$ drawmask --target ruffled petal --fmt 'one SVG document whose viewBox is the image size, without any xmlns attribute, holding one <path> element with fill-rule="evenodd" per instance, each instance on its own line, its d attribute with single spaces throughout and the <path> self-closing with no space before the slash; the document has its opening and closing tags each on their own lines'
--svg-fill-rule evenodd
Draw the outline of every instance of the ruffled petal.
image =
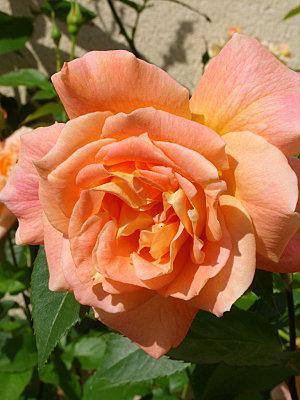
<svg viewBox="0 0 300 400">
<path fill-rule="evenodd" d="M 256 249 L 254 232 L 250 216 L 240 202 L 234 197 L 228 195 L 224 195 L 220 197 L 221 212 L 224 217 L 226 226 L 230 235 L 232 244 L 232 248 L 230 256 L 226 264 L 217 275 L 209 280 L 201 291 L 199 295 L 191 300 L 192 304 L 201 309 L 207 310 L 220 317 L 225 311 L 229 311 L 232 305 L 248 288 L 252 282 L 254 276 L 256 264 Z"/>
<path fill-rule="evenodd" d="M 80 58 L 68 63 L 65 63 L 61 71 L 52 76 L 52 81 L 63 103 L 70 118 L 96 111 L 110 111 L 114 113 L 123 112 L 130 112 L 138 108 L 150 106 L 189 118 L 190 114 L 189 107 L 189 96 L 188 91 L 169 76 L 166 72 L 155 66 L 136 58 L 132 53 L 116 50 L 118 51 L 93 51 Z"/>
<path fill-rule="evenodd" d="M 127 336 L 149 354 L 156 359 L 168 352 L 171 348 L 179 345 L 186 335 L 197 310 L 184 301 L 172 298 L 165 298 L 158 295 L 153 295 L 149 300 L 127 312 L 114 314 L 105 313 L 100 309 L 96 309 L 96 317 L 100 319 L 103 323 Z"/>
<path fill-rule="evenodd" d="M 42 210 L 39 198 L 38 191 L 39 185 L 37 172 L 33 164 L 33 161 L 43 157 L 55 144 L 65 124 L 55 124 L 51 126 L 34 130 L 21 136 L 21 144 L 19 161 L 16 167 L 11 171 L 9 179 L 5 187 L 1 192 L 0 197 L 1 199 L 19 220 L 19 227 L 16 234 L 16 240 L 18 244 L 28 243 L 31 244 L 42 244 L 44 236 L 42 218 Z"/>
<path fill-rule="evenodd" d="M 227 263 L 232 249 L 232 245 L 230 236 L 224 223 L 222 223 L 222 239 L 218 242 L 213 242 L 207 241 L 202 249 L 205 257 L 202 263 L 197 265 L 189 257 L 184 267 L 178 275 L 163 292 L 165 296 L 171 296 L 185 300 L 189 300 L 198 295 L 209 279 L 217 275 Z"/>
<path fill-rule="evenodd" d="M 100 134 L 104 121 L 108 114 L 99 112 L 79 117 L 68 122 L 62 131 L 58 141 L 54 147 L 46 156 L 35 162 L 40 177 L 39 188 L 39 196 L 43 209 L 52 225 L 58 230 L 67 235 L 69 220 L 74 206 L 79 197 L 80 189 L 76 184 L 77 174 L 84 167 L 95 162 L 95 156 L 101 147 L 108 143 L 111 143 L 112 139 L 100 139 Z"/>
<path fill-rule="evenodd" d="M 224 171 L 223 175 L 232 193 L 239 198 L 250 215 L 256 232 L 257 248 L 258 253 L 274 261 L 278 261 L 290 239 L 294 236 L 300 225 L 299 214 L 295 212 L 298 199 L 298 193 L 297 178 L 281 151 L 261 137 L 250 132 L 240 132 L 239 134 L 229 133 L 223 136 L 227 144 L 226 149 L 229 156 L 230 170 Z"/>
<path fill-rule="evenodd" d="M 120 113 L 108 118 L 105 123 L 103 129 L 102 136 L 121 140 L 131 136 L 137 136 L 145 132 L 147 132 L 151 140 L 171 142 L 188 148 L 192 150 L 197 151 L 219 168 L 227 168 L 227 159 L 225 151 L 225 143 L 219 135 L 207 127 L 190 120 L 162 111 L 150 107 L 133 111 L 131 114 Z"/>
<path fill-rule="evenodd" d="M 271 143 L 278 147 L 286 154 L 292 155 L 300 152 L 300 77 L 298 73 L 290 70 L 278 60 L 256 40 L 236 33 L 217 57 L 211 60 L 191 99 L 190 104 L 192 113 L 204 117 L 205 124 L 220 134 L 249 130 L 264 137 Z"/>
<path fill-rule="evenodd" d="M 46 255 L 49 272 L 49 289 L 53 291 L 65 291 L 70 290 L 70 286 L 65 277 L 63 270 L 63 263 L 73 263 L 73 259 L 66 259 L 63 249 L 63 245 L 64 239 L 62 234 L 53 228 L 47 219 L 45 215 L 43 215 L 43 224 L 45 236 L 44 241 Z"/>
</svg>

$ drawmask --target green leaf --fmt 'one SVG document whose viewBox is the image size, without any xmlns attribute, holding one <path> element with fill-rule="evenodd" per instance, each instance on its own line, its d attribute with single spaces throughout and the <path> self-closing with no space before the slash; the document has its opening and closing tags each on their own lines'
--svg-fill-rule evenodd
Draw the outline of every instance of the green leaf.
<svg viewBox="0 0 300 400">
<path fill-rule="evenodd" d="M 251 306 L 251 311 L 259 314 L 267 321 L 273 325 L 277 328 L 283 328 L 288 322 L 288 318 L 286 304 L 286 298 L 284 293 L 274 293 L 272 297 L 272 301 L 265 301 L 264 299 L 260 299 L 254 303 L 252 307 Z"/>
<path fill-rule="evenodd" d="M 30 38 L 33 32 L 33 27 L 32 22 L 30 18 L 21 17 L 17 17 L 13 16 L 0 12 L 0 27 L 1 25 L 0 34 L 0 55 L 10 52 L 15 51 L 22 49 Z"/>
<path fill-rule="evenodd" d="M 177 373 L 173 375 L 168 378 L 169 390 L 172 394 L 181 394 L 184 389 L 188 387 L 189 383 L 189 379 L 186 370 Z"/>
<path fill-rule="evenodd" d="M 106 350 L 106 342 L 105 337 L 101 336 L 95 337 L 88 337 L 84 336 L 84 337 L 79 338 L 79 340 L 71 342 L 70 347 L 66 349 L 67 357 L 68 358 L 64 357 L 64 361 L 68 361 L 74 358 L 78 359 L 83 369 L 96 369 L 100 366 L 101 362 Z"/>
<path fill-rule="evenodd" d="M 72 370 L 68 370 L 64 364 L 61 359 L 60 351 L 55 351 L 55 358 L 54 362 L 56 371 L 59 378 L 59 385 L 63 390 L 65 394 L 67 399 L 77 400 L 81 400 L 82 396 L 81 395 L 81 386 L 79 381 L 79 377 Z"/>
<path fill-rule="evenodd" d="M 7 261 L 5 261 L 0 264 L 0 292 L 5 293 L 15 294 L 25 289 L 25 286 L 23 282 L 21 282 L 21 278 L 25 275 L 26 271 L 21 269 L 19 270 L 17 269 Z"/>
<path fill-rule="evenodd" d="M 35 111 L 27 116 L 22 123 L 23 124 L 27 124 L 38 119 L 45 117 L 45 116 L 54 115 L 63 111 L 63 108 L 61 104 L 57 102 L 52 102 L 45 104 L 40 107 Z"/>
<path fill-rule="evenodd" d="M 235 302 L 235 306 L 239 308 L 239 309 L 246 310 L 250 309 L 251 306 L 256 302 L 258 298 L 255 293 L 251 292 L 248 292 L 241 297 Z"/>
<path fill-rule="evenodd" d="M 53 87 L 51 89 L 49 86 L 49 89 L 42 89 L 38 91 L 33 95 L 32 99 L 35 100 L 48 100 L 52 99 L 56 97 L 56 93 Z"/>
<path fill-rule="evenodd" d="M 30 381 L 32 374 L 32 370 L 27 370 L 27 371 L 16 373 L 5 373 L 1 372 L 0 377 L 1 399 L 6 400 L 15 400 L 19 399 L 23 391 Z"/>
<path fill-rule="evenodd" d="M 269 391 L 278 384 L 293 374 L 293 370 L 280 365 L 264 367 L 258 365 L 250 367 L 240 367 L 230 366 L 222 364 L 216 365 L 201 365 L 197 366 L 192 375 L 192 386 L 197 400 L 226 400 L 235 398 L 235 396 L 243 394 L 253 394 L 249 398 L 254 399 L 260 391 Z"/>
<path fill-rule="evenodd" d="M 256 271 L 254 279 L 251 288 L 252 286 L 252 291 L 258 296 L 267 302 L 271 304 L 273 303 L 273 280 L 272 273 L 265 271 L 257 269 L 256 270 Z"/>
<path fill-rule="evenodd" d="M 72 293 L 53 292 L 48 289 L 48 284 L 49 276 L 47 263 L 43 247 L 40 247 L 38 255 L 35 261 L 32 276 L 32 311 L 34 327 L 38 352 L 38 360 L 39 368 L 43 366 L 47 360 L 50 354 L 62 336 L 66 334 L 71 327 L 80 320 L 80 305 L 76 301 Z"/>
<path fill-rule="evenodd" d="M 68 14 L 69 14 L 71 7 L 71 3 L 70 1 L 62 0 L 57 0 L 53 1 L 49 0 L 44 3 L 41 9 L 42 9 L 43 12 L 50 16 L 51 16 L 51 11 L 54 11 L 56 17 L 64 22 L 65 22 Z M 84 22 L 88 22 L 95 18 L 97 16 L 94 12 L 79 4 L 81 13 L 83 18 Z"/>
<path fill-rule="evenodd" d="M 0 76 L 0 86 L 6 86 L 15 87 L 19 86 L 34 87 L 38 87 L 42 89 L 49 90 L 53 89 L 52 85 L 46 76 L 37 70 L 29 68 L 21 69 L 4 74 Z"/>
<path fill-rule="evenodd" d="M 55 368 L 55 366 L 53 362 L 50 362 L 46 364 L 38 371 L 40 380 L 45 383 L 51 384 L 57 387 L 58 385 L 59 387 L 59 377 L 57 372 Z"/>
<path fill-rule="evenodd" d="M 116 334 L 107 334 L 107 349 L 100 367 L 90 379 L 86 382 L 84 390 L 84 400 L 93 399 L 97 396 L 101 397 L 100 392 L 104 397 L 104 394 L 109 393 L 115 388 L 123 388 L 127 385 L 133 385 L 161 377 L 169 376 L 175 373 L 183 370 L 187 368 L 188 364 L 178 361 L 171 360 L 166 357 L 156 360 L 148 355 L 136 345 L 126 338 Z"/>
<path fill-rule="evenodd" d="M 278 338 L 276 329 L 267 322 L 264 318 L 257 314 L 250 311 L 245 311 L 234 308 L 229 312 L 225 313 L 223 317 L 219 318 L 208 312 L 199 312 L 193 323 L 189 333 L 183 342 L 178 348 L 171 351 L 170 355 L 178 359 L 199 363 L 215 363 L 222 362 L 231 365 L 242 366 L 259 365 L 263 366 L 276 364 L 280 362 L 281 352 L 281 346 Z"/>
<path fill-rule="evenodd" d="M 0 271 L 0 292 L 5 293 L 15 294 L 25 289 L 25 285 L 21 282 L 15 279 L 11 278 L 8 277 L 2 274 L 2 271 Z"/>
<path fill-rule="evenodd" d="M 290 18 L 294 16 L 299 14 L 300 12 L 300 6 L 298 6 L 294 8 L 289 11 L 283 19 L 285 20 Z"/>
<path fill-rule="evenodd" d="M 31 368 L 36 365 L 37 361 L 37 357 L 35 341 L 31 331 L 30 333 L 21 336 L 8 334 L 4 337 L 2 332 L 2 339 L 0 342 L 0 372 L 19 372 L 27 370 Z"/>
<path fill-rule="evenodd" d="M 145 395 L 151 393 L 151 386 L 145 383 L 135 384 L 125 384 L 118 386 L 113 386 L 106 382 L 108 381 L 103 380 L 94 388 L 89 386 L 89 382 L 88 380 L 84 387 L 84 392 L 82 400 L 93 400 L 97 399 L 110 400 L 131 400 L 135 398 L 141 398 Z M 152 395 L 150 398 L 152 399 Z"/>
</svg>

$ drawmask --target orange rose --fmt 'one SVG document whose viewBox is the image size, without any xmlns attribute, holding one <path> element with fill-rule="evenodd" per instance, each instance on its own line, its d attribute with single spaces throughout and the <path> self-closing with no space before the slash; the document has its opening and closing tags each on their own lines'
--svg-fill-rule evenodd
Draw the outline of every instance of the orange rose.
<svg viewBox="0 0 300 400">
<path fill-rule="evenodd" d="M 58 124 L 23 135 L 21 159 L 1 197 L 18 217 L 20 225 L 17 236 L 18 243 L 44 243 L 50 272 L 50 290 L 71 290 L 79 302 L 93 307 L 97 316 L 102 322 L 126 335 L 155 357 L 159 357 L 182 341 L 197 311 L 202 308 L 221 316 L 242 295 L 252 282 L 256 265 L 256 251 L 267 268 L 272 262 L 280 270 L 280 259 L 290 240 L 294 238 L 300 223 L 299 215 L 295 210 L 298 199 L 297 177 L 290 165 L 299 161 L 294 159 L 289 166 L 286 156 L 300 151 L 300 77 L 284 66 L 256 41 L 240 35 L 235 36 L 210 64 L 191 99 L 187 91 L 164 72 L 124 51 L 94 52 L 65 65 L 61 72 L 53 76 L 53 83 L 71 119 L 67 124 Z"/>
<path fill-rule="evenodd" d="M 16 131 L 10 136 L 6 139 L 0 143 L 0 190 L 2 190 L 6 184 L 8 178 L 11 170 L 18 160 L 20 143 L 20 135 L 31 130 L 30 128 L 22 127 Z M 12 226 L 16 219 L 14 214 L 8 210 L 6 206 L 2 203 L 0 203 L 0 238 L 2 238 Z"/>
</svg>

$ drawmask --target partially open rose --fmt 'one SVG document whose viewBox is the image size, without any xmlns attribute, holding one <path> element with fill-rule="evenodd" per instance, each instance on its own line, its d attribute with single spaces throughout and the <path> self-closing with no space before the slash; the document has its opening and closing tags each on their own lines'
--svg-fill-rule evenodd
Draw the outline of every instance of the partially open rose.
<svg viewBox="0 0 300 400">
<path fill-rule="evenodd" d="M 16 131 L 7 138 L 0 142 L 0 190 L 2 190 L 5 186 L 12 168 L 16 163 L 18 159 L 19 154 L 20 142 L 20 135 L 28 132 L 32 130 L 26 127 L 22 127 Z M 14 223 L 16 219 L 15 215 L 2 203 L 0 203 L 0 239 L 4 236 Z"/>
<path fill-rule="evenodd" d="M 252 282 L 256 265 L 256 253 L 260 254 L 262 266 L 280 269 L 280 258 L 289 242 L 294 238 L 300 223 L 299 214 L 295 211 L 298 199 L 297 177 L 291 166 L 297 169 L 298 159 L 293 159 L 289 165 L 286 157 L 300 151 L 300 77 L 294 72 L 290 71 L 254 40 L 236 34 L 210 64 L 191 99 L 186 90 L 158 68 L 135 58 L 132 54 L 123 51 L 93 52 L 64 66 L 61 72 L 53 76 L 53 83 L 71 119 L 68 123 L 38 129 L 22 137 L 21 159 L 1 197 L 19 218 L 18 243 L 44 243 L 50 271 L 50 290 L 71 290 L 79 302 L 93 307 L 97 316 L 102 322 L 126 335 L 155 357 L 159 357 L 182 341 L 197 311 L 202 308 L 221 316 L 242 295 Z M 300 268 L 292 263 L 283 270 Z"/>
</svg>

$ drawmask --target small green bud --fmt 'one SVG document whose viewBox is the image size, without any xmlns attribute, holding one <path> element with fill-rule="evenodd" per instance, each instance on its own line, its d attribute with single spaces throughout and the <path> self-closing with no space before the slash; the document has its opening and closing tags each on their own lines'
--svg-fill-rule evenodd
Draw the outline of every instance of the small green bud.
<svg viewBox="0 0 300 400">
<path fill-rule="evenodd" d="M 77 35 L 80 29 L 83 24 L 83 19 L 79 4 L 76 2 L 72 2 L 70 11 L 67 17 L 67 24 L 68 30 L 71 35 Z"/>
<path fill-rule="evenodd" d="M 58 46 L 61 38 L 61 32 L 54 19 L 52 22 L 51 37 L 55 44 Z"/>
</svg>

